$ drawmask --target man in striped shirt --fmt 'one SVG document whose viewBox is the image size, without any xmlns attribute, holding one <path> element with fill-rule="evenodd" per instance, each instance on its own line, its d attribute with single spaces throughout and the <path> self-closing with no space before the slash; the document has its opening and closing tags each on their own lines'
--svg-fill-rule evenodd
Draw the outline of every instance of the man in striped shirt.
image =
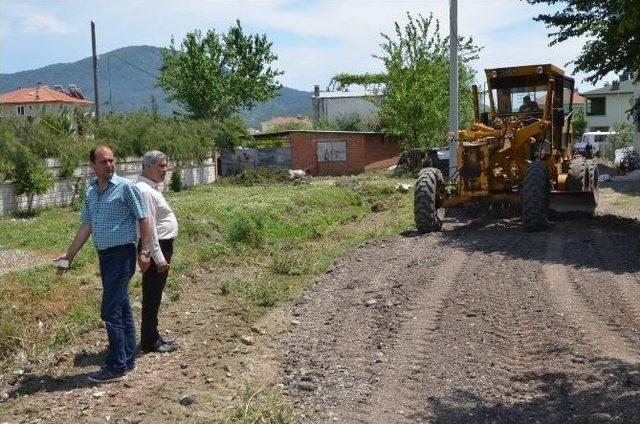
<svg viewBox="0 0 640 424">
<path fill-rule="evenodd" d="M 178 225 L 175 215 L 162 194 L 158 189 L 158 183 L 162 183 L 165 179 L 167 170 L 167 158 L 164 153 L 155 150 L 145 153 L 142 164 L 143 168 L 142 173 L 138 178 L 137 185 L 141 192 L 148 211 L 151 237 L 151 256 L 152 260 L 149 269 L 143 276 L 142 282 L 143 294 L 141 320 L 141 350 L 145 352 L 170 352 L 176 349 L 176 344 L 172 341 L 164 339 L 158 332 L 158 314 L 164 288 L 166 284 L 171 259 L 173 252 L 173 242 L 178 233 Z"/>
<path fill-rule="evenodd" d="M 89 185 L 83 210 L 81 216 L 81 225 L 67 252 L 55 261 L 66 260 L 70 263 L 91 234 L 98 254 L 103 291 L 101 306 L 101 318 L 105 324 L 109 343 L 105 363 L 99 372 L 90 375 L 89 379 L 95 382 L 105 382 L 119 379 L 135 367 L 136 341 L 135 326 L 128 293 L 128 284 L 135 271 L 136 261 L 136 250 L 135 245 L 137 237 L 136 224 L 140 225 L 141 249 L 137 259 L 142 273 L 146 272 L 150 264 L 149 240 L 150 233 L 146 207 L 138 187 L 133 182 L 115 175 L 115 165 L 113 152 L 106 146 L 100 146 L 89 151 L 90 166 L 97 176 Z M 69 267 L 58 267 L 58 274 L 66 271 Z"/>
</svg>

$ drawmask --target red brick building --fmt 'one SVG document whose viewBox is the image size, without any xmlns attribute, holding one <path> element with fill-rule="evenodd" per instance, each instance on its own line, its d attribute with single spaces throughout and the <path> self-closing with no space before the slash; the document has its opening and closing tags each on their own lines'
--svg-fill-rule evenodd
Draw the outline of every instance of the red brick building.
<svg viewBox="0 0 640 424">
<path fill-rule="evenodd" d="M 291 154 L 292 169 L 303 169 L 315 176 L 354 174 L 368 170 L 383 169 L 396 164 L 402 149 L 397 142 L 380 133 L 370 132 L 316 131 L 291 131 L 289 135 Z"/>
</svg>

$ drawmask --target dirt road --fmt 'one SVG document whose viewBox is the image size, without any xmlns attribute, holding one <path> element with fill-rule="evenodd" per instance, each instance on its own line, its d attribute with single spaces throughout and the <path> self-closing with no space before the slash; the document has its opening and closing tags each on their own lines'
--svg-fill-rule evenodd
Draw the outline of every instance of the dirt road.
<svg viewBox="0 0 640 424">
<path fill-rule="evenodd" d="M 383 244 L 365 246 L 334 266 L 293 310 L 301 325 L 284 339 L 283 379 L 297 399 L 303 422 L 354 422 L 358 423 L 451 422 L 638 422 L 640 418 L 640 230 L 636 221 L 611 214 L 589 219 L 556 222 L 549 231 L 527 234 L 515 219 L 448 222 L 443 233 L 421 236 L 410 232 Z"/>
<path fill-rule="evenodd" d="M 288 399 L 295 403 L 302 422 L 309 423 L 468 423 L 539 422 L 543 423 L 640 422 L 640 236 L 638 184 L 603 189 L 597 218 L 558 222 L 547 231 L 531 234 L 524 232 L 518 219 L 449 219 L 442 233 L 425 235 L 408 232 L 383 243 L 365 245 L 336 262 L 295 305 L 276 309 L 251 327 L 220 298 L 220 281 L 239 270 L 206 269 L 183 277 L 181 300 L 163 306 L 163 322 L 179 337 L 181 349 L 171 355 L 143 355 L 126 381 L 95 387 L 85 379 L 101 362 L 105 342 L 103 331 L 95 331 L 29 369 L 14 370 L 0 380 L 0 423 L 134 423 L 219 423 L 237 403 L 245 380 L 268 386 L 283 384 Z M 254 340 L 248 344 L 240 341 L 249 333 Z M 185 395 L 195 403 L 184 405 Z"/>
</svg>

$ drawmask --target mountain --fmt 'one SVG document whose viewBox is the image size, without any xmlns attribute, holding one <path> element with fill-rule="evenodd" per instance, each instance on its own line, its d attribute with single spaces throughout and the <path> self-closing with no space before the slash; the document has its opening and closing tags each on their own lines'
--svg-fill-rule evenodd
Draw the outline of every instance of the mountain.
<svg viewBox="0 0 640 424">
<path fill-rule="evenodd" d="M 113 110 L 120 112 L 130 112 L 142 109 L 150 110 L 152 95 L 156 98 L 161 113 L 170 115 L 179 107 L 174 103 L 167 102 L 161 89 L 153 86 L 155 77 L 162 63 L 161 48 L 150 46 L 132 46 L 122 48 L 100 55 L 98 65 L 98 79 L 100 106 L 101 113 Z M 0 74 L 0 94 L 21 87 L 36 86 L 38 82 L 50 86 L 60 84 L 66 87 L 69 83 L 76 83 L 88 99 L 94 101 L 92 62 L 92 58 L 88 57 L 77 62 L 56 64 L 37 69 L 9 74 Z M 251 110 L 241 113 L 248 125 L 259 129 L 260 122 L 276 116 L 294 116 L 298 115 L 309 116 L 311 112 L 311 99 L 312 93 L 284 87 L 280 90 L 280 95 L 266 102 L 257 105 Z"/>
</svg>

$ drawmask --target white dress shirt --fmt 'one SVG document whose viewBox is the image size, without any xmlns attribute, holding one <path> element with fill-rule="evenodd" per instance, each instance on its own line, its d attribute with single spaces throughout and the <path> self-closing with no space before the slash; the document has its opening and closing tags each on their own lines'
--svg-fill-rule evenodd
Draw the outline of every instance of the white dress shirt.
<svg viewBox="0 0 640 424">
<path fill-rule="evenodd" d="M 151 230 L 151 256 L 157 265 L 166 261 L 159 244 L 159 240 L 173 239 L 178 235 L 178 224 L 175 215 L 162 194 L 158 189 L 158 184 L 152 180 L 142 175 L 138 175 L 137 185 L 141 192 L 146 204 L 148 213 L 148 218 Z"/>
</svg>

